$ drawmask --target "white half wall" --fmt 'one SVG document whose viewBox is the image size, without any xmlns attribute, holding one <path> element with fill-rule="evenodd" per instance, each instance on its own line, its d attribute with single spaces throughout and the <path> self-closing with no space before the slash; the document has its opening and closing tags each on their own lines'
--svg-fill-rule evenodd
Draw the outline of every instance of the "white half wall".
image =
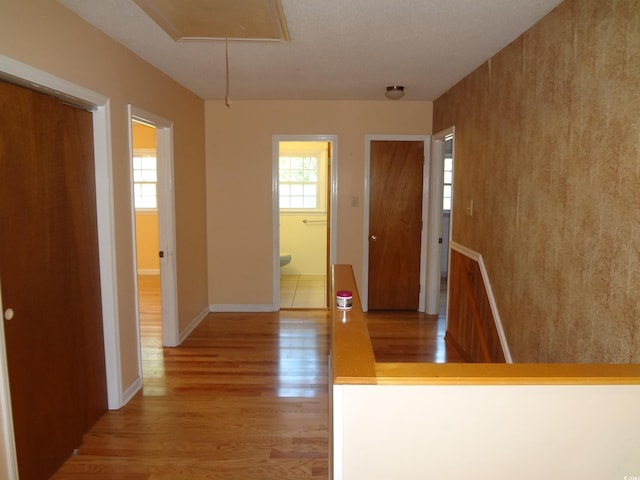
<svg viewBox="0 0 640 480">
<path fill-rule="evenodd" d="M 450 385 L 426 386 L 334 385 L 333 431 L 342 433 L 334 442 L 334 480 L 418 480 L 503 479 L 536 480 L 544 479 L 617 480 L 640 478 L 640 385 Z"/>
</svg>

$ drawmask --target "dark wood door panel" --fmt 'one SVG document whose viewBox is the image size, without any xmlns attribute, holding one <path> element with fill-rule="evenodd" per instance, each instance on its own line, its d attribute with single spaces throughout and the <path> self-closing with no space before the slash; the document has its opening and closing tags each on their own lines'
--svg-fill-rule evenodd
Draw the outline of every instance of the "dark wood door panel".
<svg viewBox="0 0 640 480">
<path fill-rule="evenodd" d="M 106 396 L 95 202 L 95 179 L 93 171 L 92 122 L 91 114 L 62 104 L 56 99 L 15 86 L 0 82 L 0 232 L 0 270 L 4 308 L 14 309 L 14 318 L 5 322 L 7 355 L 19 473 L 22 480 L 48 478 L 82 441 L 82 435 L 106 409 Z"/>
<path fill-rule="evenodd" d="M 422 201 L 424 146 L 423 141 L 373 141 L 371 145 L 370 174 L 369 260 L 369 275 L 368 304 L 370 310 L 418 310 L 420 282 L 420 250 L 422 223 Z"/>
</svg>

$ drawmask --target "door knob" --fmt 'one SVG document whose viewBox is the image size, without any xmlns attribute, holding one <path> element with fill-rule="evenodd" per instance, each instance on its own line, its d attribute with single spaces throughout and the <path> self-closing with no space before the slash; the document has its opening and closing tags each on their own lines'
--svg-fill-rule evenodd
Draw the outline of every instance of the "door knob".
<svg viewBox="0 0 640 480">
<path fill-rule="evenodd" d="M 4 318 L 7 320 L 11 320 L 14 316 L 14 312 L 12 308 L 7 308 L 4 313 Z"/>
<path fill-rule="evenodd" d="M 371 235 L 370 238 L 370 240 L 375 241 L 377 240 L 377 236 L 375 235 Z"/>
</svg>

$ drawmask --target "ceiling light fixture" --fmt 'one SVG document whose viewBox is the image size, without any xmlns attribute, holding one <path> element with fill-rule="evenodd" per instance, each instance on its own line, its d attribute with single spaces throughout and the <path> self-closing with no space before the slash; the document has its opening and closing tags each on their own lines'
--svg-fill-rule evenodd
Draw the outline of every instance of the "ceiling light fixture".
<svg viewBox="0 0 640 480">
<path fill-rule="evenodd" d="M 397 100 L 403 97 L 405 93 L 404 91 L 405 87 L 403 86 L 397 85 L 393 85 L 391 86 L 387 86 L 386 89 L 385 96 L 390 99 L 393 100 Z"/>
</svg>

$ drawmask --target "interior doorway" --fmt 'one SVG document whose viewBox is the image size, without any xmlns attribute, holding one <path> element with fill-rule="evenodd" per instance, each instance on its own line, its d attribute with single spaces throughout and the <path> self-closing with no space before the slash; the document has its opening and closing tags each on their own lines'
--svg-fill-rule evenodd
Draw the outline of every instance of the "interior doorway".
<svg viewBox="0 0 640 480">
<path fill-rule="evenodd" d="M 297 136 L 293 137 L 274 137 L 274 304 L 277 309 L 323 309 L 328 308 L 330 269 L 332 261 L 333 202 L 335 161 L 335 139 L 322 136 Z"/>
<path fill-rule="evenodd" d="M 108 98 L 91 90 L 0 54 L 0 78 L 9 79 L 13 83 L 63 99 L 65 103 L 69 103 L 90 109 L 92 113 L 95 174 L 97 227 L 100 271 L 100 279 L 108 408 L 113 410 L 118 409 L 125 403 L 120 365 L 119 334 L 118 330 L 119 320 L 115 264 L 116 256 L 111 159 L 110 107 Z M 7 366 L 4 323 L 0 327 L 0 422 L 4 427 L 0 439 L 0 459 L 4 459 L 8 479 L 16 479 L 18 475 Z"/>
<path fill-rule="evenodd" d="M 364 312 L 369 310 L 371 289 L 370 285 L 371 252 L 377 249 L 380 238 L 377 232 L 370 230 L 380 213 L 373 212 L 375 219 L 372 219 L 372 201 L 374 207 L 378 199 L 380 206 L 377 210 L 385 211 L 386 198 L 371 198 L 379 195 L 386 196 L 390 194 L 372 192 L 372 156 L 376 155 L 373 145 L 390 146 L 389 154 L 381 153 L 390 157 L 388 176 L 383 171 L 380 179 L 390 190 L 399 193 L 395 195 L 401 203 L 405 187 L 403 178 L 404 166 L 411 168 L 412 174 L 407 177 L 412 179 L 412 196 L 410 221 L 402 212 L 403 219 L 396 227 L 389 230 L 393 243 L 399 245 L 398 250 L 403 257 L 401 262 L 385 262 L 392 271 L 388 276 L 389 283 L 373 289 L 375 295 L 381 291 L 399 292 L 397 286 L 393 284 L 394 279 L 405 277 L 404 266 L 412 270 L 412 284 L 406 288 L 411 288 L 411 305 L 401 298 L 401 305 L 393 297 L 384 301 L 384 305 L 373 305 L 377 309 L 402 309 L 424 311 L 426 286 L 424 280 L 427 267 L 427 242 L 426 227 L 430 203 L 429 172 L 430 165 L 429 136 L 421 135 L 367 135 L 365 141 L 365 190 L 363 252 L 363 274 L 361 298 Z M 411 232 L 411 259 L 406 261 L 402 247 L 408 239 L 402 238 Z M 393 160 L 395 144 L 398 148 L 398 154 L 403 153 L 410 160 L 399 162 L 399 168 L 395 168 L 397 162 Z M 384 279 L 384 275 L 374 273 L 374 277 Z M 410 151 L 403 147 L 411 147 Z"/>
<path fill-rule="evenodd" d="M 369 310 L 399 310 L 418 311 L 420 291 L 420 270 L 422 219 L 424 154 L 425 143 L 419 140 L 410 141 L 374 140 L 370 142 L 369 180 L 369 227 L 368 284 L 367 297 Z"/>
<path fill-rule="evenodd" d="M 449 247 L 452 234 L 452 224 L 454 185 L 454 141 L 455 129 L 451 127 L 434 135 L 432 139 L 432 160 L 431 203 L 429 219 L 429 229 L 432 233 L 429 239 L 429 263 L 427 277 L 428 291 L 426 305 L 426 313 L 437 314 L 446 317 L 448 298 Z"/>
<path fill-rule="evenodd" d="M 179 342 L 177 302 L 177 288 L 175 254 L 175 212 L 174 208 L 172 127 L 171 121 L 130 105 L 131 179 L 133 243 L 136 260 L 136 270 L 134 276 L 134 281 L 138 311 L 138 324 L 140 337 L 140 306 L 141 280 L 156 275 L 155 284 L 151 282 L 150 288 L 155 291 L 154 296 L 159 296 L 159 312 L 160 318 L 156 330 L 161 330 L 161 345 L 168 347 L 178 346 Z M 140 351 L 140 373 L 142 377 L 142 351 Z M 142 339 L 138 338 L 138 342 L 141 346 Z M 150 285 L 145 284 L 145 289 Z"/>
<path fill-rule="evenodd" d="M 133 118 L 131 126 L 132 162 L 132 173 L 134 197 L 134 217 L 136 246 L 137 299 L 143 383 L 144 392 L 151 388 L 150 382 L 155 375 L 163 372 L 162 357 L 156 354 L 163 344 L 162 323 L 159 230 L 157 192 L 158 175 L 156 127 Z"/>
<path fill-rule="evenodd" d="M 3 132 L 0 159 L 0 269 L 4 281 L 1 293 L 5 308 L 2 321 L 3 359 L 7 367 L 1 389 L 10 394 L 11 413 L 3 431 L 15 434 L 0 443 L 8 448 L 13 447 L 16 455 L 7 455 L 7 468 L 18 469 L 21 478 L 49 478 L 82 441 L 82 437 L 107 410 L 107 393 L 99 252 L 92 112 L 28 88 L 0 81 L 0 128 Z M 2 398 L 4 422 L 9 405 Z"/>
</svg>

